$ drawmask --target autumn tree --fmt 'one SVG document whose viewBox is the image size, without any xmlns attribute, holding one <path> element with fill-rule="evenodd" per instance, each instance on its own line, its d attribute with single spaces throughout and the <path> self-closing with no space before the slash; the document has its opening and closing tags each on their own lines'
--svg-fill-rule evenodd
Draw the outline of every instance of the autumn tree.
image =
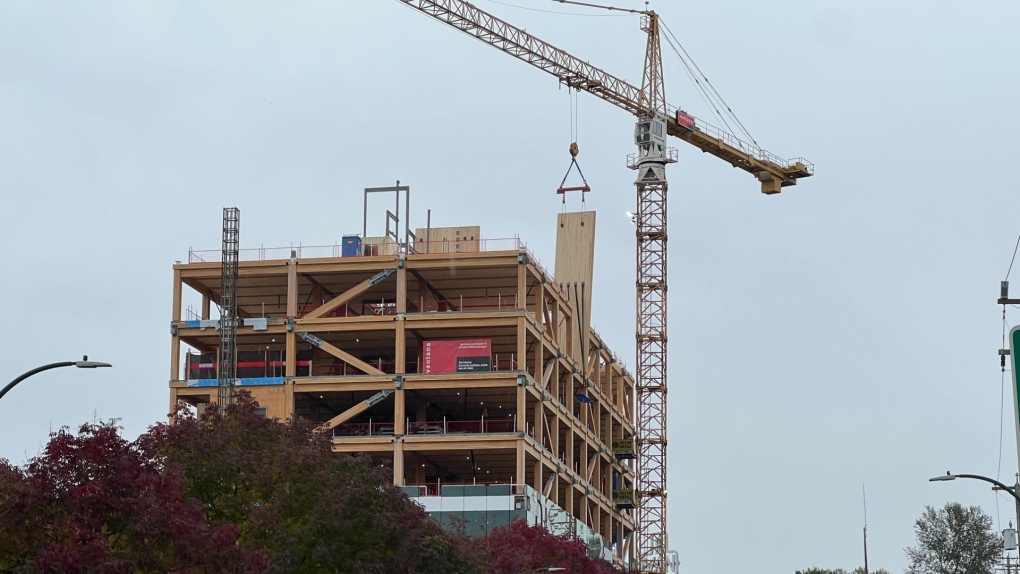
<svg viewBox="0 0 1020 574">
<path fill-rule="evenodd" d="M 22 469 L 0 460 L 0 572 L 28 574 L 46 572 L 77 573 L 147 573 L 151 572 L 260 573 L 267 568 L 267 553 L 237 546 L 239 531 L 232 522 L 208 521 L 198 501 L 186 498 L 182 473 L 160 469 L 135 445 L 123 439 L 113 423 L 91 423 L 80 426 L 76 434 L 65 428 L 53 433 L 43 452 Z"/>
<path fill-rule="evenodd" d="M 391 483 L 392 472 L 367 458 L 333 453 L 328 436 L 313 432 L 312 423 L 298 419 L 283 424 L 260 415 L 254 402 L 241 392 L 223 416 L 211 408 L 199 419 L 183 409 L 177 412 L 173 423 L 156 425 L 139 439 L 142 449 L 168 469 L 173 469 L 184 477 L 184 493 L 202 503 L 210 522 L 227 521 L 238 525 L 240 545 L 267 552 L 270 573 L 377 572 L 473 574 L 482 572 L 467 540 L 443 530 Z"/>
<path fill-rule="evenodd" d="M 606 562 L 590 558 L 586 544 L 580 540 L 557 536 L 540 526 L 532 526 L 520 519 L 507 526 L 494 529 L 485 537 L 477 541 L 478 546 L 484 554 L 491 574 L 531 574 L 540 569 L 552 567 L 565 568 L 561 574 L 621 574 Z"/>
<path fill-rule="evenodd" d="M 937 510 L 929 506 L 915 524 L 917 546 L 905 549 L 910 563 L 906 570 L 907 574 L 991 574 L 1002 550 L 1001 540 L 992 527 L 992 519 L 977 506 L 965 507 L 958 503 L 948 503 L 943 509 Z"/>
</svg>

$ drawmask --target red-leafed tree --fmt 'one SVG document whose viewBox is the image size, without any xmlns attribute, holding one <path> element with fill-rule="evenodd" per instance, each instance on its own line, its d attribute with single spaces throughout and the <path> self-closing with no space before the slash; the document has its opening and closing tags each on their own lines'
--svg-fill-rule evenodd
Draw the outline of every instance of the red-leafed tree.
<svg viewBox="0 0 1020 574">
<path fill-rule="evenodd" d="M 143 450 L 168 469 L 179 469 L 185 478 L 185 494 L 202 502 L 210 521 L 230 521 L 240 528 L 239 544 L 267 551 L 270 573 L 381 572 L 428 574 L 482 574 L 481 561 L 475 559 L 468 540 L 443 530 L 392 484 L 392 471 L 371 463 L 371 459 L 333 453 L 329 436 L 313 432 L 313 423 L 299 419 L 283 423 L 259 415 L 255 401 L 240 391 L 224 416 L 209 408 L 200 419 L 180 409 L 173 423 L 156 425 L 138 440 Z"/>
<path fill-rule="evenodd" d="M 0 460 L 0 572 L 34 573 L 39 572 L 124 574 L 146 572 L 261 573 L 268 565 L 265 552 L 236 546 L 239 531 L 233 523 L 208 522 L 199 503 L 184 496 L 182 474 L 161 469 L 135 445 L 123 439 L 113 424 L 94 423 L 81 426 L 76 434 L 66 429 L 53 433 L 42 454 L 22 469 Z"/>
<path fill-rule="evenodd" d="M 495 529 L 487 536 L 476 541 L 487 560 L 490 574 L 531 574 L 537 570 L 541 571 L 545 568 L 563 568 L 561 574 L 621 574 L 606 562 L 589 558 L 587 547 L 583 541 L 554 535 L 541 526 L 530 526 L 523 521 L 518 520 L 505 527 Z"/>
</svg>

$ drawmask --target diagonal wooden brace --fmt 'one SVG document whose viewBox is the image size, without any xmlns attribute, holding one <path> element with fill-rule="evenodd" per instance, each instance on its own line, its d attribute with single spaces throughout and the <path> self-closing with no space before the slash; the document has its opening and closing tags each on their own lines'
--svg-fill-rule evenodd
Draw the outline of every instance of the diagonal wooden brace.
<svg viewBox="0 0 1020 574">
<path fill-rule="evenodd" d="M 302 317 L 302 319 L 312 319 L 319 318 L 329 313 L 345 303 L 353 299 L 396 273 L 395 269 L 385 270 L 362 282 L 341 294 Z"/>
<path fill-rule="evenodd" d="M 384 372 L 325 341 L 309 333 L 302 332 L 298 334 L 302 339 L 316 347 L 351 365 L 368 374 L 383 375 Z"/>
<path fill-rule="evenodd" d="M 391 395 L 394 391 L 390 390 L 384 390 L 357 404 L 331 419 L 322 425 L 323 430 L 332 429 L 341 424 L 355 417 L 386 398 Z"/>
</svg>

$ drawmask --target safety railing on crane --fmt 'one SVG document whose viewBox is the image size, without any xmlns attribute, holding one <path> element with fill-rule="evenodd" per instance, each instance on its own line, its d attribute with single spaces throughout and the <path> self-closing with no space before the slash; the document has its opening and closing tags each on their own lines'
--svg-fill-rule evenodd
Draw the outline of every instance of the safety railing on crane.
<svg viewBox="0 0 1020 574">
<path fill-rule="evenodd" d="M 689 128 L 706 134 L 733 148 L 749 155 L 760 161 L 773 164 L 787 170 L 795 168 L 799 164 L 804 166 L 805 171 L 809 174 L 814 174 L 814 164 L 801 157 L 789 159 L 784 159 L 766 150 L 755 144 L 742 140 L 728 131 L 713 125 L 701 119 L 688 115 L 693 121 L 693 127 Z M 677 107 L 667 105 L 667 112 L 671 118 L 676 118 Z"/>
</svg>

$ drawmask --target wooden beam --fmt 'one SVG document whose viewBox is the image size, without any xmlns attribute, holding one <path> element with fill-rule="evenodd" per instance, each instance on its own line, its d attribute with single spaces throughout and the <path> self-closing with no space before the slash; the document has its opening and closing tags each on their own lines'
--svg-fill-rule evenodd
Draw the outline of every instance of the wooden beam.
<svg viewBox="0 0 1020 574">
<path fill-rule="evenodd" d="M 303 339 L 311 344 L 344 361 L 367 374 L 384 375 L 385 373 L 380 370 L 327 342 L 311 334 L 302 332 L 298 334 Z"/>
<path fill-rule="evenodd" d="M 379 273 L 348 290 L 304 316 L 303 319 L 312 319 L 321 317 L 334 310 L 341 305 L 353 299 L 394 274 L 397 270 L 389 269 Z"/>
<path fill-rule="evenodd" d="M 384 390 L 357 404 L 331 419 L 322 425 L 322 429 L 332 429 L 363 412 L 388 397 L 394 391 L 390 390 Z"/>
</svg>

